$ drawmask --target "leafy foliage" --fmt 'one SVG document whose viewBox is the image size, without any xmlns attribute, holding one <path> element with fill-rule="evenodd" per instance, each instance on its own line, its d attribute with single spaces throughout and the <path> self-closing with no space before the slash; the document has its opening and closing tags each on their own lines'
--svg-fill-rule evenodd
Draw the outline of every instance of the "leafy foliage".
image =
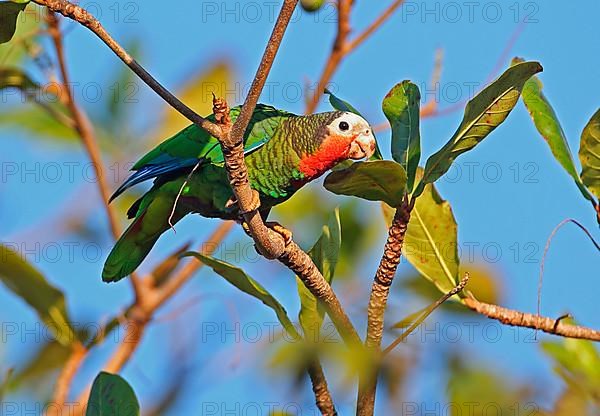
<svg viewBox="0 0 600 416">
<path fill-rule="evenodd" d="M 477 366 L 457 357 L 450 361 L 450 376 L 447 383 L 448 401 L 452 405 L 447 407 L 450 415 L 455 416 L 467 414 L 475 416 L 485 416 L 490 413 L 505 414 L 515 413 L 515 409 L 520 409 L 527 414 L 536 414 L 537 406 L 532 401 L 532 389 L 524 385 L 516 383 L 499 374 L 484 367 Z"/>
<path fill-rule="evenodd" d="M 420 118 L 420 93 L 418 87 L 410 81 L 403 81 L 392 88 L 383 101 L 382 107 L 383 111 L 390 123 L 392 130 L 392 157 L 396 162 L 400 163 L 407 173 L 407 185 L 408 191 L 412 190 L 421 154 L 419 122 Z"/>
<path fill-rule="evenodd" d="M 233 81 L 233 74 L 229 64 L 224 61 L 220 61 L 211 66 L 207 69 L 195 75 L 191 76 L 184 86 L 175 94 L 185 103 L 193 104 L 192 107 L 198 114 L 205 115 L 212 113 L 212 93 L 218 96 L 227 98 L 227 86 L 236 84 Z M 190 124 L 190 122 L 170 106 L 165 105 L 162 119 L 159 124 L 152 142 L 158 143 L 178 132 Z"/>
<path fill-rule="evenodd" d="M 231 284 L 243 292 L 259 300 L 274 311 L 278 319 L 286 331 L 291 334 L 298 334 L 294 326 L 289 318 L 285 309 L 262 285 L 248 275 L 240 268 L 225 262 L 203 254 L 194 252 L 188 252 L 183 255 L 195 257 L 211 268 L 218 274 L 224 278 Z"/>
<path fill-rule="evenodd" d="M 598 409 L 600 409 L 600 354 L 593 342 L 585 340 L 573 339 L 566 338 L 556 341 L 546 341 L 541 344 L 541 348 L 552 360 L 556 371 L 560 377 L 564 380 L 568 387 L 575 389 L 587 397 L 587 399 L 594 402 Z"/>
<path fill-rule="evenodd" d="M 70 345 L 75 339 L 74 331 L 71 326 L 65 304 L 65 299 L 63 293 L 47 282 L 43 275 L 27 262 L 16 252 L 4 245 L 0 245 L 0 281 L 6 285 L 8 289 L 21 298 L 36 311 L 40 318 L 50 329 L 58 341 L 64 345 Z"/>
<path fill-rule="evenodd" d="M 544 86 L 537 76 L 534 76 L 525 83 L 522 94 L 522 99 L 533 121 L 536 128 L 540 134 L 548 144 L 555 158 L 573 179 L 581 192 L 585 198 L 591 200 L 593 199 L 578 173 L 567 139 L 556 114 L 542 90 Z M 513 65 L 523 61 L 518 58 L 514 58 Z"/>
<path fill-rule="evenodd" d="M 0 44 L 10 41 L 15 33 L 18 15 L 25 9 L 29 0 L 13 0 L 9 1 L 0 1 Z"/>
<path fill-rule="evenodd" d="M 140 407 L 135 393 L 127 381 L 118 375 L 112 374 L 105 372 L 101 372 L 94 381 L 87 407 L 86 416 L 140 416 Z"/>
<path fill-rule="evenodd" d="M 406 178 L 406 173 L 400 164 L 392 161 L 383 161 L 377 161 L 357 162 L 352 164 L 347 168 L 334 171 L 327 176 L 324 183 L 325 188 L 334 193 L 340 195 L 354 196 L 373 201 L 384 201 L 392 206 L 396 206 L 400 205 L 405 194 Z"/>
<path fill-rule="evenodd" d="M 598 110 L 589 121 L 583 130 L 581 137 L 581 141 L 579 155 L 581 161 L 582 167 L 581 177 L 584 185 L 588 187 L 591 192 L 598 198 L 600 198 L 600 110 Z"/>
<path fill-rule="evenodd" d="M 418 198 L 412 211 L 405 238 L 403 249 L 403 254 L 412 265 L 427 279 L 436 285 L 442 293 L 446 293 L 456 286 L 460 279 L 458 275 L 459 267 L 457 235 L 457 224 L 450 204 L 442 199 L 433 184 L 427 184 L 422 195 Z M 393 215 L 392 210 L 384 205 L 384 213 L 389 224 Z"/>
<path fill-rule="evenodd" d="M 543 70 L 538 62 L 522 62 L 511 67 L 507 70 L 495 81 L 478 94 L 467 104 L 462 122 L 453 136 L 440 150 L 431 156 L 427 161 L 423 178 L 423 183 L 432 183 L 445 174 L 457 156 L 472 149 L 493 131 L 497 127 L 505 121 L 508 115 L 516 105 L 524 84 L 531 76 Z"/>
<path fill-rule="evenodd" d="M 323 226 L 321 235 L 317 241 L 308 253 L 311 258 L 327 282 L 331 284 L 339 257 L 342 240 L 341 235 L 341 226 L 339 213 L 339 209 L 336 208 L 330 218 L 328 224 Z M 301 280 L 297 277 L 297 285 L 301 303 L 301 308 L 299 314 L 299 321 L 307 338 L 310 334 L 317 335 L 322 325 L 324 314 L 324 310 L 315 297 L 306 287 Z"/>
</svg>

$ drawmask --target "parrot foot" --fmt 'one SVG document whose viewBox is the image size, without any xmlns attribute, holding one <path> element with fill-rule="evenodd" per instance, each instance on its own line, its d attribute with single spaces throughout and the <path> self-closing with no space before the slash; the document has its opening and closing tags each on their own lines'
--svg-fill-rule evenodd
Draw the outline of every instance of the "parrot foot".
<svg viewBox="0 0 600 416">
<path fill-rule="evenodd" d="M 273 231 L 277 233 L 283 237 L 284 243 L 286 247 L 293 241 L 293 233 L 288 229 L 283 226 L 277 222 L 266 222 L 265 225 Z M 244 231 L 248 236 L 252 237 L 248 224 L 242 220 L 241 225 Z"/>
<path fill-rule="evenodd" d="M 251 192 L 251 198 L 250 205 L 248 209 L 244 211 L 240 211 L 240 215 L 242 216 L 245 214 L 258 210 L 261 206 L 260 201 L 260 196 L 256 190 L 252 189 Z M 231 208 L 238 204 L 236 197 L 232 197 L 225 203 L 225 208 Z"/>
<path fill-rule="evenodd" d="M 286 247 L 292 243 L 293 241 L 293 233 L 288 229 L 283 226 L 277 222 L 266 222 L 265 225 L 272 230 L 277 233 L 281 235 L 284 241 Z"/>
</svg>

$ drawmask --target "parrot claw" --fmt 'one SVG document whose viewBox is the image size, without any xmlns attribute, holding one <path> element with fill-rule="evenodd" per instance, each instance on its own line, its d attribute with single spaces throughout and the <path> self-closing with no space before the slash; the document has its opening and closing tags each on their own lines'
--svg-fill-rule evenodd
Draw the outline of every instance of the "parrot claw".
<svg viewBox="0 0 600 416">
<path fill-rule="evenodd" d="M 252 189 L 252 198 L 249 209 L 245 211 L 241 211 L 239 215 L 243 215 L 251 212 L 256 211 L 260 208 L 261 204 L 260 203 L 260 198 L 259 194 L 256 190 Z"/>
<path fill-rule="evenodd" d="M 283 238 L 286 247 L 293 242 L 293 233 L 288 229 L 283 226 L 277 222 L 266 222 L 265 224 L 268 228 L 277 233 Z M 242 220 L 241 225 L 244 231 L 248 236 L 252 237 L 248 224 Z"/>
<path fill-rule="evenodd" d="M 288 229 L 283 226 L 277 222 L 266 222 L 265 225 L 272 230 L 277 233 L 281 235 L 284 241 L 286 247 L 292 243 L 293 241 L 293 233 Z"/>
</svg>

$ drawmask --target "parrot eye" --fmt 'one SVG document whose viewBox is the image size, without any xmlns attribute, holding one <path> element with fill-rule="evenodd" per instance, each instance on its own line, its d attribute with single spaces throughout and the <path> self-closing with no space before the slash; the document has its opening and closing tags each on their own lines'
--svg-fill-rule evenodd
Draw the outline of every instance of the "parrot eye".
<svg viewBox="0 0 600 416">
<path fill-rule="evenodd" d="M 349 125 L 346 121 L 343 121 L 339 123 L 339 127 L 341 131 L 345 131 L 349 130 L 350 126 Z"/>
</svg>

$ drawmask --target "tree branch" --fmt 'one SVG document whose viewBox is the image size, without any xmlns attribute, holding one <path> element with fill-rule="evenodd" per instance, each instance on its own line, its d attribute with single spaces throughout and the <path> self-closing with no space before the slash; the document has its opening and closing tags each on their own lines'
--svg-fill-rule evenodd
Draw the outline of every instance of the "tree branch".
<svg viewBox="0 0 600 416">
<path fill-rule="evenodd" d="M 84 346 L 78 342 L 76 342 L 68 359 L 61 371 L 57 379 L 52 400 L 53 407 L 61 408 L 66 403 L 72 380 L 82 364 L 88 352 Z M 48 416 L 52 416 L 49 413 Z"/>
<path fill-rule="evenodd" d="M 387 347 L 383 350 L 382 355 L 388 355 L 395 347 L 401 343 L 434 311 L 450 298 L 464 290 L 469 280 L 469 275 L 467 272 L 463 279 L 450 291 L 445 294 L 436 301 L 427 307 L 418 317 L 402 334 Z"/>
<path fill-rule="evenodd" d="M 359 46 L 369 37 L 381 27 L 405 0 L 396 0 L 366 29 L 352 40 L 348 39 L 351 31 L 350 22 L 350 17 L 353 0 L 338 0 L 338 27 L 332 50 L 317 84 L 315 91 L 306 101 L 306 114 L 313 113 L 316 109 L 320 98 L 329 82 L 337 70 L 342 60 Z"/>
<path fill-rule="evenodd" d="M 401 206 L 397 208 L 388 233 L 388 237 L 384 248 L 383 255 L 376 273 L 372 286 L 368 309 L 367 337 L 365 343 L 372 356 L 377 357 L 379 353 L 383 334 L 385 311 L 390 290 L 400 259 L 405 235 L 413 206 L 413 202 L 409 201 L 406 195 Z M 373 416 L 374 406 L 378 372 L 379 372 L 378 363 L 371 370 L 359 376 L 359 387 L 357 405 L 357 415 L 364 416 Z"/>
<path fill-rule="evenodd" d="M 357 36 L 349 43 L 348 48 L 348 52 L 352 51 L 362 44 L 363 42 L 383 25 L 393 14 L 404 2 L 404 0 L 394 0 L 394 2 L 368 27 L 362 33 Z"/>
<path fill-rule="evenodd" d="M 253 112 L 298 0 L 284 0 L 284 2 L 253 82 L 240 114 L 235 124 L 231 126 L 228 105 L 222 99 L 214 99 L 214 113 L 224 134 L 220 139 L 225 160 L 225 165 L 233 192 L 237 200 L 241 212 L 260 253 L 269 259 L 277 259 L 297 274 L 306 286 L 325 306 L 331 318 L 344 340 L 355 345 L 360 344 L 360 339 L 350 320 L 344 311 L 337 297 L 308 255 L 293 241 L 286 244 L 282 236 L 265 225 L 258 211 L 260 204 L 257 192 L 250 187 L 247 169 L 244 158 L 243 135 Z"/>
<path fill-rule="evenodd" d="M 203 128 L 215 137 L 221 137 L 221 130 L 214 124 L 200 116 L 176 97 L 164 87 L 138 63 L 127 52 L 120 44 L 116 42 L 95 17 L 79 6 L 65 0 L 31 0 L 36 4 L 47 7 L 50 10 L 76 21 L 90 30 L 104 42 L 134 73 L 162 98 L 175 109 L 192 122 Z"/>
<path fill-rule="evenodd" d="M 161 286 L 156 287 L 152 286 L 153 277 L 152 273 L 143 280 L 145 291 L 143 301 L 138 298 L 127 310 L 126 332 L 117 348 L 102 369 L 111 373 L 118 373 L 129 361 L 139 346 L 148 324 L 152 321 L 157 310 L 179 290 L 204 264 L 195 259 L 191 260 L 180 270 L 178 274 L 172 277 Z M 199 249 L 204 255 L 212 255 L 231 229 L 234 223 L 230 221 L 223 221 Z M 76 402 L 84 406 L 88 401 L 89 387 L 82 391 Z M 83 407 L 77 411 L 83 413 Z"/>
<path fill-rule="evenodd" d="M 540 330 L 547 333 L 564 337 L 584 339 L 600 342 L 600 331 L 580 326 L 563 323 L 561 318 L 555 319 L 509 309 L 479 301 L 473 298 L 467 298 L 462 301 L 468 308 L 491 319 L 494 319 L 506 325 L 530 328 Z"/>
</svg>

